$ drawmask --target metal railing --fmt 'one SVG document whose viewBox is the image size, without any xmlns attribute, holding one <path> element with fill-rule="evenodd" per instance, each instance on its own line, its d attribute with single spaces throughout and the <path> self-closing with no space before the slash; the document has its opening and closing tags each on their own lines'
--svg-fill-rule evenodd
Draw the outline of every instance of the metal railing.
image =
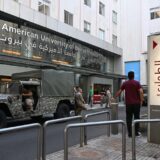
<svg viewBox="0 0 160 160">
<path fill-rule="evenodd" d="M 108 125 L 115 124 L 122 124 L 122 160 L 126 160 L 126 126 L 124 121 L 120 120 L 116 120 L 114 121 L 106 121 L 94 122 L 82 123 L 70 124 L 65 127 L 64 132 L 64 160 L 68 160 L 68 130 L 71 128 L 81 127 L 90 126 Z"/>
<path fill-rule="evenodd" d="M 84 120 L 85 124 L 88 120 L 88 117 L 96 116 L 97 115 L 106 114 L 107 116 L 107 120 L 110 120 L 110 112 L 108 111 L 102 111 L 98 112 L 92 113 L 85 115 Z M 84 144 L 87 145 L 87 129 L 88 128 L 84 127 Z M 107 134 L 109 138 L 110 135 L 110 125 L 107 125 Z"/>
<path fill-rule="evenodd" d="M 7 134 L 15 132 L 21 132 L 23 130 L 27 130 L 34 129 L 32 128 L 38 129 L 38 132 L 36 136 L 37 138 L 37 151 L 36 149 L 37 153 L 37 160 L 41 160 L 41 147 L 42 141 L 41 143 L 42 136 L 41 138 L 42 134 L 41 125 L 37 123 L 33 123 L 35 124 L 30 124 L 21 126 L 13 127 L 8 128 L 0 129 L 0 132 L 1 136 Z M 14 157 L 11 158 L 14 159 Z M 26 153 L 29 154 L 31 153 Z M 16 151 L 14 152 L 16 153 Z M 16 156 L 16 154 L 14 155 Z M 25 138 L 25 135 L 24 136 Z M 3 158 L 4 160 L 4 157 Z"/>
<path fill-rule="evenodd" d="M 69 121 L 74 120 L 80 119 L 82 122 L 83 118 L 82 116 L 73 116 L 75 117 L 70 117 L 58 119 L 54 120 L 46 121 L 43 126 L 43 140 L 42 145 L 43 143 L 42 147 L 43 145 L 42 150 L 42 160 L 46 160 L 46 134 L 48 125 L 51 125 L 56 123 Z M 81 127 L 80 132 L 80 146 L 83 146 L 82 141 L 83 143 L 83 131 Z"/>
<path fill-rule="evenodd" d="M 135 134 L 135 127 L 136 123 L 151 123 L 160 122 L 160 119 L 142 119 L 144 120 L 138 119 L 140 120 L 134 120 L 132 123 L 132 160 L 136 160 L 136 149 Z"/>
</svg>

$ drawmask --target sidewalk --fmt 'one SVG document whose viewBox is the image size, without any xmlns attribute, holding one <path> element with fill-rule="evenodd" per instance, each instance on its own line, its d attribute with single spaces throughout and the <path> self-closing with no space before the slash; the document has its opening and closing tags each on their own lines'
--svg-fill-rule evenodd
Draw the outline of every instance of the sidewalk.
<svg viewBox="0 0 160 160">
<path fill-rule="evenodd" d="M 88 145 L 83 147 L 79 147 L 79 144 L 75 146 L 69 148 L 68 156 L 69 154 L 68 160 L 122 160 L 122 136 L 123 135 L 120 134 L 116 135 L 111 135 L 111 137 L 103 136 L 93 139 L 88 141 Z M 137 160 L 160 160 L 160 154 L 159 149 L 160 151 L 160 145 L 148 143 L 147 138 L 143 132 L 143 136 L 139 138 L 136 138 L 136 156 Z M 132 139 L 127 137 L 126 138 L 126 160 L 132 160 Z M 60 151 L 49 155 L 47 155 L 47 160 L 64 160 L 64 157 L 63 150 Z M 92 108 L 88 105 L 87 104 L 87 108 L 90 110 L 94 109 L 96 110 L 102 108 L 106 107 L 105 106 L 101 107 L 100 104 L 94 104 Z M 125 107 L 125 105 L 123 102 L 119 102 L 119 107 Z"/>
<path fill-rule="evenodd" d="M 121 134 L 117 134 L 119 135 L 111 135 L 111 137 L 104 136 L 88 141 L 88 145 L 81 148 L 77 145 L 69 148 L 69 154 L 68 152 L 69 158 L 67 159 L 72 160 L 121 160 L 122 158 L 122 151 L 121 138 Z M 139 137 L 141 138 L 136 138 L 136 159 L 139 160 L 160 160 L 160 145 L 155 144 L 147 143 L 147 137 Z M 127 137 L 126 140 L 126 160 L 132 160 L 132 152 L 131 148 L 132 144 L 132 139 Z M 47 160 L 63 160 L 64 158 L 63 151 L 60 151 L 53 154 L 47 155 Z"/>
<path fill-rule="evenodd" d="M 102 107 L 100 104 L 93 104 L 92 108 L 90 105 L 86 104 L 84 105 L 89 109 L 96 109 L 105 108 L 105 104 L 104 103 Z M 118 105 L 118 107 L 125 107 L 125 106 L 124 102 L 119 102 Z"/>
</svg>

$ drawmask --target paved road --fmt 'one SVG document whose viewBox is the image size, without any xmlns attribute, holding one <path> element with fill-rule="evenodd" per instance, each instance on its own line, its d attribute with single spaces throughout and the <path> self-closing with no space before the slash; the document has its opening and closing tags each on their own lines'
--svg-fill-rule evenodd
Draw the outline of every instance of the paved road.
<svg viewBox="0 0 160 160">
<path fill-rule="evenodd" d="M 4 159 L 5 154 L 13 158 L 12 159 L 12 160 L 21 160 L 22 157 L 20 155 L 22 155 L 29 158 L 27 159 L 30 160 L 34 159 L 35 155 L 34 150 L 36 146 L 32 145 L 34 147 L 30 147 L 30 144 L 35 141 L 34 140 L 33 131 L 26 131 L 28 132 L 18 134 L 14 133 L 11 137 L 12 138 L 5 138 L 1 136 L 0 137 L 0 159 Z M 65 123 L 58 123 L 48 127 L 47 134 L 47 138 L 46 142 L 47 144 L 46 148 L 47 150 L 47 154 L 60 150 L 63 148 L 63 144 L 64 128 L 68 123 L 68 122 L 63 122 Z M 91 139 L 101 135 L 103 135 L 107 133 L 107 127 L 103 127 L 99 126 L 101 127 L 90 127 L 86 130 L 88 130 L 88 139 Z M 76 129 L 72 129 L 69 134 L 69 145 L 79 144 L 79 135 L 80 131 L 77 127 Z M 126 107 L 122 106 L 118 108 L 118 119 L 126 120 L 125 119 L 125 108 Z M 103 115 L 95 116 L 89 119 L 89 121 L 95 121 L 106 120 L 106 116 L 104 113 Z M 94 108 L 99 108 L 87 111 L 87 113 L 95 112 L 105 110 L 101 108 L 100 109 L 99 105 L 95 105 Z M 142 107 L 142 111 L 141 114 L 146 114 L 147 112 L 147 107 Z M 74 123 L 81 122 L 78 120 L 70 121 L 69 123 Z M 16 154 L 14 154 L 14 152 L 19 153 L 23 153 L 19 155 L 19 159 L 18 158 Z M 33 156 L 28 154 L 28 150 L 31 153 L 33 153 Z M 8 143 L 5 147 L 6 141 L 6 139 Z M 29 138 L 31 135 L 32 139 Z M 9 146 L 9 150 L 7 149 Z M 14 151 L 13 150 L 12 148 L 14 148 Z M 15 155 L 15 159 L 14 158 Z"/>
</svg>

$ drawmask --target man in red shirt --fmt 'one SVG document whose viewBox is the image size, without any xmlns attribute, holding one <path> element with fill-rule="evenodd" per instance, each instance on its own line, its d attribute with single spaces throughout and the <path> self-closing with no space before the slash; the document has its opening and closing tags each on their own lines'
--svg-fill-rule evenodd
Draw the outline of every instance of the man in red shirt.
<svg viewBox="0 0 160 160">
<path fill-rule="evenodd" d="M 144 99 L 143 96 L 143 90 L 139 82 L 135 80 L 134 79 L 134 73 L 135 72 L 132 71 L 128 72 L 128 80 L 122 84 L 121 88 L 118 90 L 115 97 L 118 97 L 121 93 L 124 89 L 125 90 L 125 94 L 126 110 L 126 119 L 128 132 L 128 136 L 131 137 L 132 137 L 132 119 L 140 119 L 140 106 L 141 106 Z M 135 128 L 135 132 L 136 136 L 139 136 L 139 124 L 136 124 Z"/>
</svg>

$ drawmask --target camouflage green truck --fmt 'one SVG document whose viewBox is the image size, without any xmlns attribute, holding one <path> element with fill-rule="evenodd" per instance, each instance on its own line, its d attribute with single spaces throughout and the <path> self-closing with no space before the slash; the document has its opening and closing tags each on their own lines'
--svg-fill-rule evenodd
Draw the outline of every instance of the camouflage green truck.
<svg viewBox="0 0 160 160">
<path fill-rule="evenodd" d="M 6 126 L 8 121 L 17 120 L 23 120 L 36 117 L 44 117 L 48 115 L 53 115 L 54 118 L 59 118 L 66 117 L 70 116 L 70 111 L 74 109 L 74 95 L 73 91 L 74 83 L 74 73 L 70 72 L 56 70 L 50 69 L 46 69 L 44 70 L 38 70 L 20 73 L 16 73 L 12 75 L 12 81 L 8 82 L 0 83 L 0 126 L 1 128 Z M 26 87 L 32 91 L 33 95 L 34 102 L 33 107 L 33 111 L 31 112 L 26 110 L 24 106 L 24 102 L 22 92 L 23 88 L 27 88 Z"/>
</svg>

